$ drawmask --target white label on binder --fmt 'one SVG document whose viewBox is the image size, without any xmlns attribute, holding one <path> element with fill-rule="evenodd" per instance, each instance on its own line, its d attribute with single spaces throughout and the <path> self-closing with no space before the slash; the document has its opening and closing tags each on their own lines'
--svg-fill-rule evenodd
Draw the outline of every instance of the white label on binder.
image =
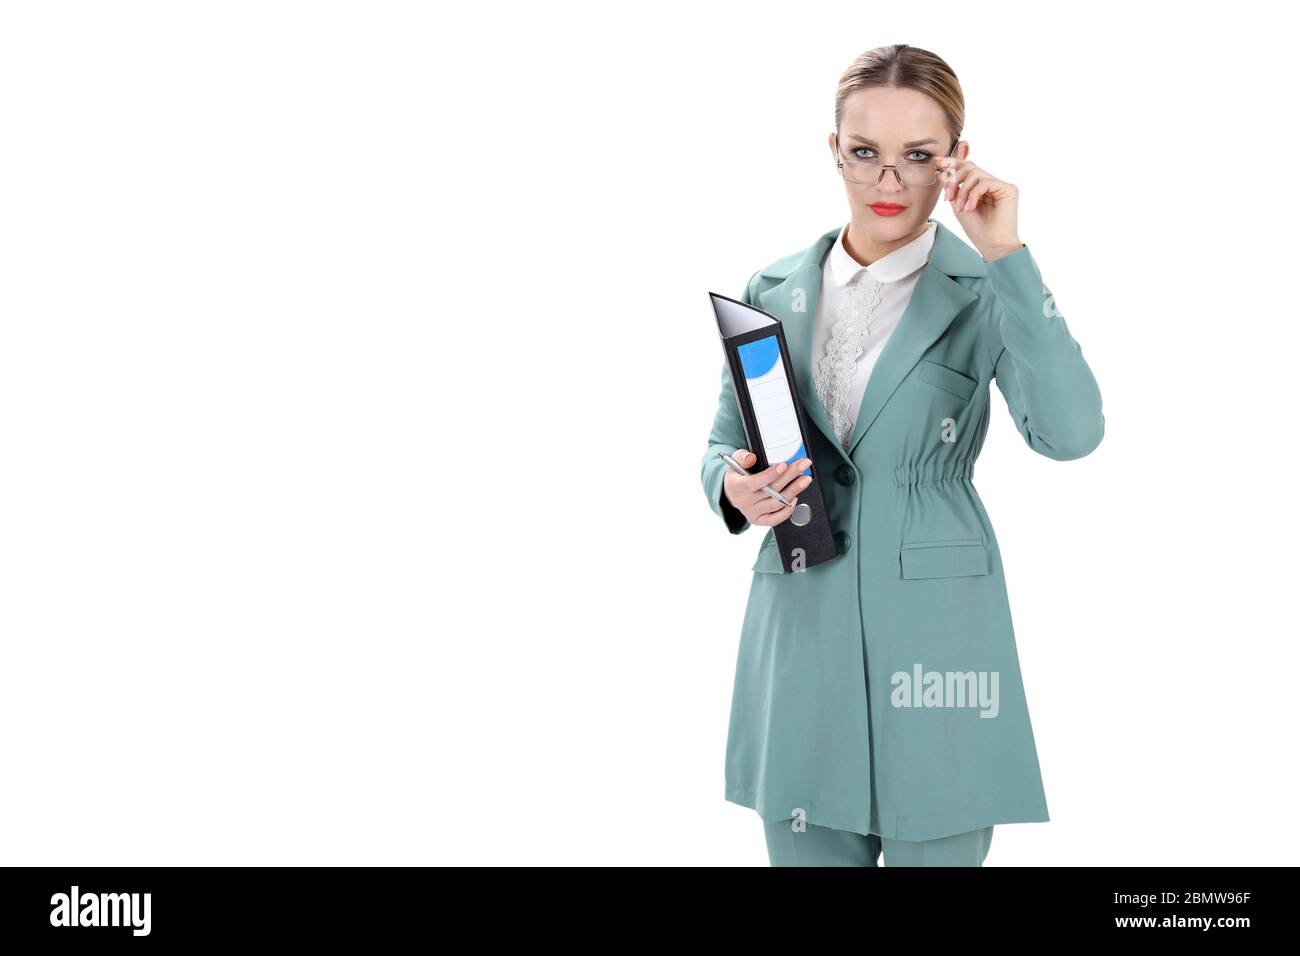
<svg viewBox="0 0 1300 956">
<path fill-rule="evenodd" d="M 785 367 L 781 359 L 778 339 L 774 334 L 737 347 L 765 455 L 769 464 L 792 461 L 806 455 L 801 439 L 791 385 L 785 374 Z"/>
</svg>

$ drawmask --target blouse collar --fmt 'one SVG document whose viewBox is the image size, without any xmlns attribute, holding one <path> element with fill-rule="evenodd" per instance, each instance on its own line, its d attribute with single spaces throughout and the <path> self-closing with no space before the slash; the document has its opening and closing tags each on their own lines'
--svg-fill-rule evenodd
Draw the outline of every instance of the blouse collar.
<svg viewBox="0 0 1300 956">
<path fill-rule="evenodd" d="M 841 230 L 829 254 L 830 271 L 833 281 L 840 286 L 847 284 L 859 271 L 866 269 L 873 278 L 881 282 L 893 282 L 909 276 L 924 266 L 928 262 L 936 237 L 937 221 L 929 220 L 925 231 L 915 239 L 885 255 L 868 266 L 864 266 L 853 258 L 844 247 L 844 237 L 848 227 L 847 223 Z"/>
</svg>

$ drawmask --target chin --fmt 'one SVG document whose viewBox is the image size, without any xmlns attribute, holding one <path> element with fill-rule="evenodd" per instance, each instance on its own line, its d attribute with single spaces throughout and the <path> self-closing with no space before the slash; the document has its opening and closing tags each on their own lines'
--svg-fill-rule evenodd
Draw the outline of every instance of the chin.
<svg viewBox="0 0 1300 956">
<path fill-rule="evenodd" d="M 863 222 L 868 234 L 879 240 L 888 240 L 900 238 L 917 230 L 925 222 L 927 217 L 921 210 L 911 207 L 897 216 L 887 217 L 879 216 L 868 207 L 864 207 Z"/>
</svg>

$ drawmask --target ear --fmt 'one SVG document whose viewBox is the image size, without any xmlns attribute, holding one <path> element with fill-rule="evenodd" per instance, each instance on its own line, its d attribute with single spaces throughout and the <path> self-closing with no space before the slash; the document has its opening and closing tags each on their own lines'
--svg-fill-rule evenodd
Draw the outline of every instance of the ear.
<svg viewBox="0 0 1300 956">
<path fill-rule="evenodd" d="M 834 131 L 828 134 L 828 147 L 833 157 L 837 163 L 838 159 L 836 143 L 836 136 Z"/>
<path fill-rule="evenodd" d="M 970 151 L 970 145 L 968 141 L 964 140 L 960 140 L 957 146 L 955 153 L 956 158 L 962 162 L 966 161 Z"/>
</svg>

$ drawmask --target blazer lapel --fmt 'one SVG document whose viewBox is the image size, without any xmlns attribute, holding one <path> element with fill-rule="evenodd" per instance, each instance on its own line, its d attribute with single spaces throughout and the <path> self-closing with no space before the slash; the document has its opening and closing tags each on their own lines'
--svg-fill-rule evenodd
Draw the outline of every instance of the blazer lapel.
<svg viewBox="0 0 1300 956">
<path fill-rule="evenodd" d="M 914 367 L 928 348 L 941 337 L 958 313 L 979 296 L 951 278 L 958 275 L 976 276 L 985 274 L 983 261 L 978 254 L 935 219 L 936 223 L 937 231 L 929 262 L 924 267 L 898 325 L 888 339 L 870 374 L 848 450 L 850 456 L 903 380 Z"/>
<path fill-rule="evenodd" d="M 819 298 L 823 259 L 837 238 L 842 226 L 823 234 L 810 248 L 778 262 L 761 273 L 767 277 L 785 280 L 758 295 L 758 306 L 781 320 L 796 378 L 796 384 L 806 418 L 824 433 L 843 458 L 847 459 L 812 382 L 813 368 L 811 350 L 812 330 Z"/>
<path fill-rule="evenodd" d="M 848 450 L 841 445 L 813 383 L 812 331 L 818 304 L 824 259 L 843 227 L 828 231 L 808 248 L 776 262 L 760 275 L 784 280 L 758 295 L 758 306 L 781 320 L 797 379 L 797 388 L 807 419 L 824 433 L 832 447 L 847 461 L 894 392 L 929 347 L 943 334 L 957 314 L 978 296 L 952 278 L 956 276 L 985 276 L 984 262 L 979 254 L 935 219 L 937 230 L 933 249 L 897 327 L 890 336 L 871 373 Z"/>
</svg>

